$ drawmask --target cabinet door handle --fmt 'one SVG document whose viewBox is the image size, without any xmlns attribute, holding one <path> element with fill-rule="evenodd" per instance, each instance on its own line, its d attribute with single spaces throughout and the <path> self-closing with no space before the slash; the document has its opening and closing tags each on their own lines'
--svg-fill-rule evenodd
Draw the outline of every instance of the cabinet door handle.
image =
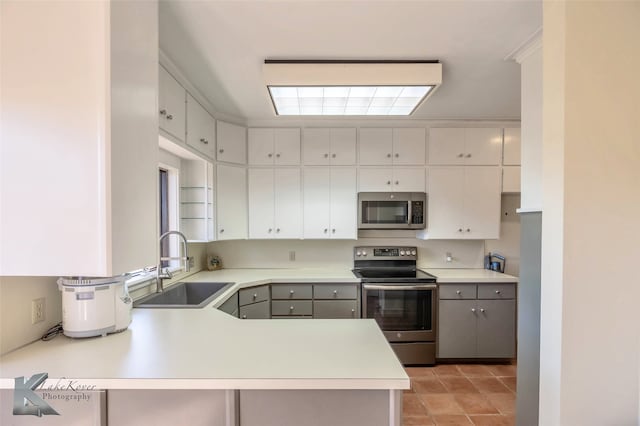
<svg viewBox="0 0 640 426">
<path fill-rule="evenodd" d="M 219 149 L 219 153 L 224 153 L 224 149 Z"/>
<path fill-rule="evenodd" d="M 399 158 L 399 154 L 397 152 L 395 155 L 395 158 Z"/>
<path fill-rule="evenodd" d="M 242 314 L 242 319 L 247 319 L 247 315 L 245 313 L 243 316 Z"/>
<path fill-rule="evenodd" d="M 325 235 L 327 233 L 328 231 L 328 230 L 326 227 L 324 230 Z"/>
<path fill-rule="evenodd" d="M 335 227 L 333 230 L 332 228 L 332 233 L 334 233 L 334 235 L 336 231 Z"/>
<path fill-rule="evenodd" d="M 208 140 L 207 140 L 203 138 L 201 138 L 200 141 L 201 142 L 205 144 L 208 144 L 209 143 Z"/>
<path fill-rule="evenodd" d="M 467 158 L 471 158 L 472 155 L 471 154 L 467 154 L 466 157 Z"/>
<path fill-rule="evenodd" d="M 269 153 L 268 156 L 270 158 L 272 158 L 273 154 L 271 153 Z"/>
<path fill-rule="evenodd" d="M 389 154 L 391 153 L 387 154 L 387 158 L 391 158 L 391 154 Z"/>
<path fill-rule="evenodd" d="M 351 309 L 352 314 L 355 314 L 355 309 Z"/>
<path fill-rule="evenodd" d="M 327 154 L 326 152 L 324 155 L 324 158 L 328 158 L 329 156 L 328 152 Z"/>
<path fill-rule="evenodd" d="M 456 294 L 461 295 L 461 291 L 459 289 L 458 291 L 457 289 Z"/>
<path fill-rule="evenodd" d="M 276 231 L 276 233 L 279 233 L 280 232 L 280 228 L 277 228 Z"/>
<path fill-rule="evenodd" d="M 387 185 L 391 185 L 391 181 L 389 181 L 391 180 L 387 181 Z"/>
<path fill-rule="evenodd" d="M 257 294 L 253 294 L 253 298 L 254 300 L 257 299 L 258 295 Z"/>
<path fill-rule="evenodd" d="M 333 293 L 335 295 L 337 295 L 338 291 L 336 290 L 334 290 Z"/>
<path fill-rule="evenodd" d="M 294 306 L 290 306 L 289 310 L 290 308 L 290 311 L 294 311 Z"/>
<path fill-rule="evenodd" d="M 466 232 L 470 232 L 470 228 L 468 228 L 467 227 Z"/>
<path fill-rule="evenodd" d="M 224 233 L 224 229 L 220 229 L 219 233 L 220 231 L 220 233 Z"/>
<path fill-rule="evenodd" d="M 165 117 L 169 120 L 172 120 L 173 119 L 173 115 L 169 114 Z"/>
<path fill-rule="evenodd" d="M 399 185 L 399 181 L 396 180 L 395 183 L 395 185 Z"/>
<path fill-rule="evenodd" d="M 481 308 L 480 311 L 482 313 L 486 312 L 485 311 L 485 309 Z"/>
<path fill-rule="evenodd" d="M 275 157 L 280 158 L 281 154 L 279 153 L 275 155 L 277 156 Z"/>
<path fill-rule="evenodd" d="M 463 230 L 464 229 L 460 228 L 459 227 L 458 232 L 463 232 Z"/>
<path fill-rule="evenodd" d="M 476 312 L 476 309 L 475 308 L 471 308 L 471 312 L 474 313 Z"/>
<path fill-rule="evenodd" d="M 336 154 L 334 152 L 332 155 L 332 158 L 336 158 Z"/>
<path fill-rule="evenodd" d="M 160 115 L 164 115 L 162 116 L 166 115 L 167 112 L 166 109 L 162 109 L 159 111 Z"/>
<path fill-rule="evenodd" d="M 457 157 L 460 158 L 464 157 L 464 155 L 465 154 L 461 153 L 460 154 L 459 153 Z"/>
<path fill-rule="evenodd" d="M 495 293 L 495 294 L 499 294 L 497 295 L 501 294 L 501 291 L 500 290 L 496 290 Z"/>
<path fill-rule="evenodd" d="M 290 294 L 293 295 L 294 294 L 294 290 L 290 290 Z"/>
<path fill-rule="evenodd" d="M 268 233 L 271 233 L 272 232 L 272 228 L 269 228 L 268 231 Z"/>
</svg>

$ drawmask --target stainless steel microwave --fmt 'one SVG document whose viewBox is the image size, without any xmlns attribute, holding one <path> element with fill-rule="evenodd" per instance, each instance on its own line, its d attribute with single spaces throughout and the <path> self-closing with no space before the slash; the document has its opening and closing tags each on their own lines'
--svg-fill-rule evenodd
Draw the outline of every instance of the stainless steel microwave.
<svg viewBox="0 0 640 426">
<path fill-rule="evenodd" d="M 390 193 L 370 192 L 360 192 L 358 195 L 358 229 L 426 229 L 427 196 L 426 193 L 411 192 L 394 192 Z"/>
</svg>

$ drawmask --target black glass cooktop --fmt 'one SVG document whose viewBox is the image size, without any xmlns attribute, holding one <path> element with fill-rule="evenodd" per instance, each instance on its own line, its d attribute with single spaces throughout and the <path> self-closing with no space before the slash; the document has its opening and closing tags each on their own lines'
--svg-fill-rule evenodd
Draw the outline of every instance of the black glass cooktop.
<svg viewBox="0 0 640 426">
<path fill-rule="evenodd" d="M 353 272 L 356 277 L 361 278 L 363 282 L 435 282 L 437 278 L 419 269 L 405 268 L 367 268 L 365 269 L 354 269 Z"/>
</svg>

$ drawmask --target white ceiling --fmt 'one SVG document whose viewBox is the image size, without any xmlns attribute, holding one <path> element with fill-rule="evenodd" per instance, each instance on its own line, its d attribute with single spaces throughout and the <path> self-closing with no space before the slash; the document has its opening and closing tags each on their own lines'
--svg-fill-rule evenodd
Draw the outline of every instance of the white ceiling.
<svg viewBox="0 0 640 426">
<path fill-rule="evenodd" d="M 417 119 L 520 119 L 520 65 L 503 59 L 524 42 L 542 26 L 542 4 L 540 0 L 532 1 L 397 1 L 242 1 L 233 1 L 161 1 L 160 6 L 160 47 L 219 112 L 251 119 L 267 119 L 275 116 L 262 76 L 263 59 L 438 59 L 443 63 L 443 84 L 413 115 Z"/>
</svg>

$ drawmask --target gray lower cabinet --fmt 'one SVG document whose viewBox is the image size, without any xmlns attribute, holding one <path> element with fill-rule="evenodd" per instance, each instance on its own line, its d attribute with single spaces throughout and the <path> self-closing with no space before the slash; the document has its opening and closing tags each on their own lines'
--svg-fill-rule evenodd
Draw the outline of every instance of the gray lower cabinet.
<svg viewBox="0 0 640 426">
<path fill-rule="evenodd" d="M 438 316 L 438 358 L 511 358 L 515 356 L 515 335 L 516 315 L 515 306 L 516 284 L 466 284 L 441 284 L 439 293 Z"/>
<path fill-rule="evenodd" d="M 313 305 L 313 317 L 320 319 L 346 319 L 359 317 L 358 312 L 358 304 L 357 300 L 314 300 Z"/>
<path fill-rule="evenodd" d="M 242 319 L 269 319 L 271 316 L 270 310 L 269 301 L 264 301 L 239 307 L 239 317 Z"/>
<path fill-rule="evenodd" d="M 238 300 L 238 293 L 235 293 L 221 305 L 217 308 L 220 310 L 229 314 L 233 316 L 238 317 L 238 307 L 239 309 Z"/>
<path fill-rule="evenodd" d="M 268 319 L 271 317 L 270 300 L 270 290 L 269 285 L 264 285 L 242 289 L 238 292 L 239 318 L 244 319 Z"/>
<path fill-rule="evenodd" d="M 440 300 L 439 305 L 438 335 L 438 357 L 443 358 L 471 358 L 476 357 L 477 351 L 477 317 L 473 311 L 476 307 L 476 300 Z"/>
<path fill-rule="evenodd" d="M 312 300 L 293 300 L 289 301 L 285 300 L 272 300 L 272 315 L 277 316 L 311 316 L 313 312 L 312 309 Z"/>
</svg>

